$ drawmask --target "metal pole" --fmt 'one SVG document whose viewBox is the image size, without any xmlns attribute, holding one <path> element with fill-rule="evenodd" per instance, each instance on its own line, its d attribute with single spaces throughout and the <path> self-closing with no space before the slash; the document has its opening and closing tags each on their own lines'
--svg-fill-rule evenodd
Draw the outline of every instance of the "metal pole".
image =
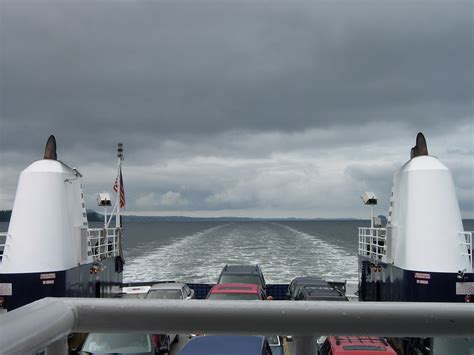
<svg viewBox="0 0 474 355">
<path fill-rule="evenodd" d="M 88 299 L 81 298 L 46 298 L 0 316 L 0 354 L 20 353 L 25 354 L 41 350 L 74 332 L 100 332 L 171 333 L 186 334 L 197 333 L 220 334 L 286 334 L 301 338 L 299 347 L 304 351 L 314 347 L 312 338 L 319 334 L 344 335 L 363 335 L 401 337 L 430 337 L 435 336 L 474 337 L 474 308 L 471 304 L 460 303 L 358 302 L 344 302 L 276 301 L 268 302 L 189 300 L 185 302 L 177 300 Z"/>
<path fill-rule="evenodd" d="M 116 221 L 116 228 L 119 228 L 120 226 L 120 202 L 121 190 L 120 173 L 120 167 L 121 161 L 119 156 L 118 161 L 119 159 L 118 167 L 117 178 L 118 182 L 117 197 L 117 202 Z"/>
<path fill-rule="evenodd" d="M 318 353 L 316 337 L 314 336 L 296 336 L 294 337 L 296 348 L 296 354 L 301 355 L 314 355 Z"/>
<path fill-rule="evenodd" d="M 285 301 L 263 302 L 190 300 L 185 302 L 174 300 L 148 300 L 112 299 L 78 299 L 66 298 L 62 301 L 68 303 L 74 308 L 77 318 L 75 330 L 79 332 L 97 331 L 123 332 L 133 328 L 133 332 L 243 334 L 289 334 L 295 336 L 314 336 L 320 334 L 343 335 L 408 336 L 417 336 L 421 337 L 438 335 L 453 336 L 474 336 L 474 308 L 471 304 L 457 303 L 351 302 L 333 302 Z"/>
<path fill-rule="evenodd" d="M 122 187 L 121 170 L 121 164 L 123 160 L 123 145 L 122 143 L 118 143 L 117 153 L 118 159 L 118 174 L 117 172 L 118 186 L 117 197 L 118 201 L 117 203 L 116 224 L 116 228 L 120 228 L 121 227 L 120 218 L 120 199 Z"/>
<path fill-rule="evenodd" d="M 68 354 L 68 345 L 67 338 L 62 338 L 53 343 L 46 347 L 45 351 L 45 355 L 64 355 Z"/>
<path fill-rule="evenodd" d="M 371 205 L 371 228 L 374 228 L 374 217 L 375 219 L 374 212 L 374 205 Z"/>
<path fill-rule="evenodd" d="M 107 227 L 107 206 L 104 206 L 104 229 L 108 228 Z"/>
</svg>

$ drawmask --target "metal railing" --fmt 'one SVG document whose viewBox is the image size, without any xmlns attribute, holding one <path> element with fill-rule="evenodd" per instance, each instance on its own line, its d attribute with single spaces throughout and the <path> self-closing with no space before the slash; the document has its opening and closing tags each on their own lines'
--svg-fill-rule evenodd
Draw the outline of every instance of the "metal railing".
<svg viewBox="0 0 474 355">
<path fill-rule="evenodd" d="M 381 228 L 359 227 L 359 238 L 358 249 L 359 255 L 369 257 L 378 260 L 387 260 L 387 228 Z"/>
<path fill-rule="evenodd" d="M 95 261 L 99 261 L 110 257 L 119 256 L 121 252 L 120 247 L 120 228 L 94 228 L 87 230 L 87 255 L 91 257 Z M 7 256 L 6 251 L 8 246 L 7 239 L 11 235 L 6 232 L 0 232 L 0 263 L 3 258 Z"/>
<path fill-rule="evenodd" d="M 295 336 L 297 355 L 314 354 L 315 350 L 312 342 L 315 336 L 327 334 L 336 335 L 410 336 L 415 337 L 447 336 L 464 337 L 474 336 L 474 306 L 463 303 L 352 302 L 266 301 L 262 302 L 191 300 L 186 302 L 170 300 L 95 299 L 75 298 L 46 298 L 0 316 L 0 354 L 29 354 L 44 350 L 48 353 L 62 354 L 67 352 L 65 337 L 72 332 L 113 332 L 201 334 L 286 334 Z"/>
<path fill-rule="evenodd" d="M 7 242 L 6 244 L 7 239 L 10 235 L 6 232 L 2 232 L 1 234 L 0 232 L 0 263 L 5 255 L 6 257 L 5 250 L 7 246 Z"/>
<path fill-rule="evenodd" d="M 120 228 L 93 228 L 88 230 L 88 255 L 93 257 L 94 261 L 99 261 L 111 257 L 120 255 Z"/>
<path fill-rule="evenodd" d="M 473 264 L 473 240 L 472 236 L 473 232 L 460 232 L 458 233 L 461 239 L 460 244 L 465 247 L 465 252 L 462 253 L 462 255 L 466 255 L 468 256 L 471 263 L 471 266 L 474 267 Z"/>
</svg>

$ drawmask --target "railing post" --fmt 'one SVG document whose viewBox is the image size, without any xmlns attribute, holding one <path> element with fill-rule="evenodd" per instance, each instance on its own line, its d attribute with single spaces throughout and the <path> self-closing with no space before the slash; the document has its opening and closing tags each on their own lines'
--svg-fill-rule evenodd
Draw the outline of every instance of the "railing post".
<svg viewBox="0 0 474 355">
<path fill-rule="evenodd" d="M 314 355 L 318 352 L 316 339 L 318 339 L 314 336 L 296 336 L 294 337 L 296 348 L 296 354 L 299 355 Z"/>
<path fill-rule="evenodd" d="M 45 351 L 45 355 L 64 355 L 68 354 L 68 347 L 67 338 L 62 338 L 46 347 Z"/>
</svg>

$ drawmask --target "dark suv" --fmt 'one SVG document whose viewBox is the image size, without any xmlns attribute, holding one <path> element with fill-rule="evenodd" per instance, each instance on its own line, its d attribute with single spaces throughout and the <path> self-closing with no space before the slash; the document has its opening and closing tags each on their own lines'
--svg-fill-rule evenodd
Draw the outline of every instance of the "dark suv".
<svg viewBox="0 0 474 355">
<path fill-rule="evenodd" d="M 297 294 L 296 292 L 295 300 L 318 301 L 348 301 L 348 299 L 343 293 L 336 289 L 328 285 L 327 287 L 305 285 L 298 290 Z"/>
<path fill-rule="evenodd" d="M 266 287 L 266 285 L 262 270 L 258 265 L 225 265 L 221 273 L 217 282 L 219 284 L 230 283 L 234 283 L 255 284 L 260 285 L 264 290 Z"/>
<path fill-rule="evenodd" d="M 328 283 L 323 279 L 319 277 L 315 276 L 307 276 L 303 277 L 298 277 L 292 280 L 288 288 L 287 297 L 291 300 L 295 300 L 297 295 L 304 286 L 305 286 L 328 287 Z"/>
</svg>

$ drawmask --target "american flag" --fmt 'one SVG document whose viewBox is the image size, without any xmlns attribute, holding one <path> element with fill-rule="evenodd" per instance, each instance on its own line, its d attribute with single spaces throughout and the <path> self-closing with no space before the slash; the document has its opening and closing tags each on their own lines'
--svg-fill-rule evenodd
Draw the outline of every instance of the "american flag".
<svg viewBox="0 0 474 355">
<path fill-rule="evenodd" d="M 120 168 L 119 175 L 117 177 L 113 186 L 113 189 L 117 194 L 120 188 L 120 208 L 124 208 L 125 206 L 125 195 L 123 181 L 121 169 Z"/>
</svg>

